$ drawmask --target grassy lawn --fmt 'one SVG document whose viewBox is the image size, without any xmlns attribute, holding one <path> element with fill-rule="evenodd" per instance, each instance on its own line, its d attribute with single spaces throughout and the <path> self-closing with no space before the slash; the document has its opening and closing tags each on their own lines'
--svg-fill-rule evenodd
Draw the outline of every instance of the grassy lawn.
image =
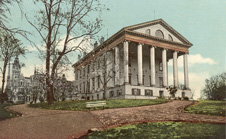
<svg viewBox="0 0 226 139">
<path fill-rule="evenodd" d="M 128 125 L 120 127 L 104 130 L 100 132 L 94 132 L 89 134 L 88 137 L 90 139 L 103 139 L 107 138 L 116 139 L 148 139 L 152 138 L 161 139 L 168 139 L 176 138 L 181 139 L 181 138 L 185 139 L 189 139 L 193 138 L 198 139 L 207 139 L 211 138 L 221 139 L 225 139 L 226 129 L 225 125 L 214 124 L 194 123 L 171 122 L 170 122 L 158 122 L 154 123 L 145 123 L 132 125 Z"/>
<path fill-rule="evenodd" d="M 206 100 L 202 100 L 204 101 L 200 101 L 196 104 L 189 107 L 185 109 L 185 112 L 199 114 L 213 115 L 218 116 L 226 116 L 226 101 L 218 101 Z"/>
<path fill-rule="evenodd" d="M 15 115 L 15 114 L 9 112 L 4 109 L 4 107 L 11 105 L 9 104 L 0 104 L 0 120 L 2 120 L 16 116 Z"/>
<path fill-rule="evenodd" d="M 133 107 L 149 105 L 161 104 L 162 103 L 168 102 L 168 100 L 164 99 L 145 100 L 128 100 L 122 99 L 124 100 L 106 100 L 106 104 L 104 108 L 106 109 L 119 108 Z M 62 102 L 55 102 L 54 104 L 50 105 L 49 105 L 46 103 L 33 104 L 29 105 L 32 107 L 39 108 L 51 109 L 58 110 L 72 110 L 76 111 L 83 110 L 85 111 L 88 110 L 90 109 L 89 108 L 86 108 L 86 102 L 88 101 L 66 101 Z M 97 108 L 92 108 L 89 110 L 91 110 L 95 110 L 102 109 L 102 107 L 95 107 Z"/>
</svg>

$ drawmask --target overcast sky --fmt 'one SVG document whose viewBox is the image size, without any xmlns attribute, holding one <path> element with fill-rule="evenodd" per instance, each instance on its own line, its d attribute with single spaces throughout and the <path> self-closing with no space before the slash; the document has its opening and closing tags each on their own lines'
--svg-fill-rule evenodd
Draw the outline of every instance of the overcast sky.
<svg viewBox="0 0 226 139">
<path fill-rule="evenodd" d="M 195 98 L 200 97 L 200 91 L 204 86 L 205 79 L 217 74 L 222 73 L 226 71 L 226 18 L 225 14 L 226 12 L 226 0 L 151 0 L 101 0 L 110 10 L 103 13 L 102 17 L 104 26 L 102 30 L 98 35 L 101 36 L 109 37 L 118 31 L 123 27 L 161 18 L 192 43 L 193 45 L 189 50 L 188 64 L 189 70 L 189 76 L 190 88 L 195 91 Z M 23 63 L 27 66 L 21 70 L 25 76 L 29 76 L 33 74 L 34 68 L 36 66 L 44 65 L 44 62 L 41 62 L 38 57 L 37 52 L 34 48 L 29 47 L 31 51 L 31 52 L 26 55 L 26 58 L 20 58 Z M 20 12 L 18 7 L 14 5 L 12 10 L 11 17 L 12 19 L 9 23 L 12 27 L 17 26 L 25 29 L 32 30 L 32 28 L 25 20 L 21 18 Z M 183 84 L 183 73 L 182 56 L 178 59 L 179 73 L 179 82 Z M 23 5 L 28 15 L 32 14 L 32 12 L 36 8 L 30 1 Z M 172 71 L 172 60 L 169 63 L 169 84 L 173 84 Z M 76 62 L 77 54 L 71 54 L 70 57 L 72 63 Z M 67 74 L 67 79 L 73 80 L 73 70 Z M 22 39 L 23 45 L 29 46 L 29 43 Z"/>
</svg>

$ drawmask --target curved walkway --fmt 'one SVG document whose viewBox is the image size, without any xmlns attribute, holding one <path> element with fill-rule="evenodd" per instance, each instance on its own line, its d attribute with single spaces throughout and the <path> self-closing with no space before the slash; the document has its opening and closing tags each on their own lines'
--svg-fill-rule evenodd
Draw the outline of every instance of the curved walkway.
<svg viewBox="0 0 226 139">
<path fill-rule="evenodd" d="M 91 128 L 96 128 L 94 127 L 100 128 L 104 126 L 98 121 L 89 112 L 75 111 L 50 110 L 31 108 L 24 104 L 25 105 L 16 105 L 9 107 L 9 109 L 23 114 L 22 116 L 1 121 L 0 122 L 0 139 L 59 139 L 72 138 L 73 135 L 86 131 Z"/>
<path fill-rule="evenodd" d="M 80 134 L 92 128 L 104 128 L 123 124 L 140 122 L 149 121 L 175 121 L 198 122 L 213 123 L 226 124 L 226 117 L 216 116 L 201 115 L 185 113 L 181 112 L 185 107 L 193 103 L 190 101 L 175 101 L 171 102 L 157 105 L 128 108 L 109 109 L 89 112 L 73 111 L 51 110 L 38 109 L 27 107 L 27 105 L 15 105 L 8 108 L 10 109 L 23 114 L 23 116 L 5 120 L 0 121 L 0 139 L 22 139 L 27 138 L 31 139 L 35 138 L 40 139 L 57 139 L 70 138 L 74 135 L 78 136 Z"/>
<path fill-rule="evenodd" d="M 197 114 L 183 113 L 184 108 L 192 104 L 192 102 L 190 101 L 174 101 L 172 102 L 166 103 L 158 105 L 147 106 L 128 108 L 113 109 L 109 109 L 102 111 L 92 111 L 91 113 L 101 121 L 105 126 L 105 127 L 121 125 L 122 124 L 133 123 L 142 122 L 163 121 L 177 121 L 190 122 L 194 122 L 211 123 L 226 124 L 226 118 L 221 116 L 215 116 L 203 115 Z"/>
</svg>

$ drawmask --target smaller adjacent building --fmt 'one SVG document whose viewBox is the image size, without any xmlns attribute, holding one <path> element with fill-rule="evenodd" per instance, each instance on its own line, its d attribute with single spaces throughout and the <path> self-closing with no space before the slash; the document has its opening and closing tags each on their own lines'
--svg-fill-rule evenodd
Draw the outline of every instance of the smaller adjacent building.
<svg viewBox="0 0 226 139">
<path fill-rule="evenodd" d="M 11 66 L 11 63 L 9 63 L 8 69 L 7 82 L 6 87 L 6 91 L 8 95 L 8 100 L 15 103 L 21 103 L 32 102 L 37 103 L 46 101 L 47 97 L 46 92 L 46 87 L 45 76 L 44 72 L 35 68 L 34 70 L 34 74 L 29 77 L 24 77 L 22 73 L 21 72 L 21 65 L 17 56 Z M 54 94 L 55 100 L 59 101 L 64 100 L 72 99 L 73 93 L 73 82 L 67 80 L 64 74 L 62 77 L 58 76 L 55 77 L 54 84 Z"/>
</svg>

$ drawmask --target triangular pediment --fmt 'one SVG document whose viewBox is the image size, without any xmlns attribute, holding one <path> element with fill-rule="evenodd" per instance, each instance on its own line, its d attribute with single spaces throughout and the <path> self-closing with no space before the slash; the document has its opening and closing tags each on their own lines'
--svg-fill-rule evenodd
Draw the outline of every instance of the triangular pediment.
<svg viewBox="0 0 226 139">
<path fill-rule="evenodd" d="M 123 29 L 127 30 L 134 31 L 134 32 L 142 34 L 147 35 L 154 37 L 158 37 L 158 38 L 166 40 L 180 43 L 188 45 L 193 45 L 190 42 L 179 33 L 175 30 L 169 25 L 164 21 L 161 19 L 157 19 L 159 20 L 156 20 L 139 24 L 131 26 L 126 27 Z"/>
</svg>

